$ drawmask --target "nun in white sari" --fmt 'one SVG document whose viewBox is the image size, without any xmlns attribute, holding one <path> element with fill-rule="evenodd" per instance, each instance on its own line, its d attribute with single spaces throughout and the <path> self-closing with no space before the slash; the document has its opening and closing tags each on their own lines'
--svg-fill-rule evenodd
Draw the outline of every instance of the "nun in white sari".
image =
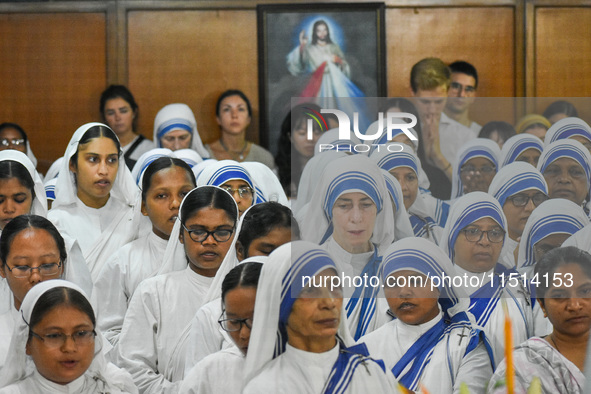
<svg viewBox="0 0 591 394">
<path fill-rule="evenodd" d="M 511 137 L 505 142 L 501 150 L 501 154 L 499 160 L 500 166 L 503 167 L 516 161 L 524 161 L 535 167 L 537 166 L 538 160 L 544 147 L 544 143 L 540 138 L 528 133 L 523 133 Z"/>
<path fill-rule="evenodd" d="M 154 159 L 139 176 L 142 188 L 142 214 L 151 219 L 149 233 L 121 247 L 107 262 L 99 273 L 94 285 L 93 300 L 98 310 L 98 326 L 114 347 L 117 343 L 126 311 L 130 300 L 140 282 L 156 275 L 162 265 L 168 241 L 178 214 L 181 202 L 185 195 L 195 187 L 195 180 L 190 167 L 182 160 L 164 156 Z M 137 164 L 143 164 L 141 157 Z"/>
<path fill-rule="evenodd" d="M 0 152 L 0 165 L 5 166 L 1 162 L 10 161 L 19 163 L 25 168 L 33 182 L 33 187 L 31 191 L 33 198 L 29 210 L 19 211 L 15 209 L 3 218 L 3 224 L 0 224 L 0 235 L 8 220 L 22 214 L 30 214 L 47 217 L 47 202 L 43 182 L 32 163 L 26 155 L 16 150 L 5 150 Z M 68 272 L 68 281 L 75 277 L 77 282 L 89 295 L 92 290 L 92 280 L 88 268 L 85 263 L 79 246 L 76 240 L 63 234 L 61 234 L 65 241 L 67 252 L 70 258 L 71 262 Z M 0 298 L 6 302 L 0 302 L 0 313 L 11 311 L 14 307 L 12 294 L 5 279 L 0 277 Z M 9 164 L 7 170 L 7 174 L 3 174 L 2 179 L 9 179 L 14 178 L 18 179 L 21 184 L 25 185 L 24 181 L 18 178 L 12 167 L 14 164 Z M 24 209 L 26 204 L 22 204 Z"/>
<path fill-rule="evenodd" d="M 289 207 L 290 205 L 289 201 L 281 184 L 278 178 L 269 167 L 262 163 L 252 161 L 254 162 L 244 162 L 240 163 L 252 177 L 256 188 L 257 195 L 262 202 L 274 201 Z"/>
<path fill-rule="evenodd" d="M 551 143 L 563 139 L 573 139 L 580 142 L 588 148 L 591 144 L 591 127 L 582 119 L 575 117 L 567 117 L 558 121 L 551 126 L 546 133 L 544 141 L 545 146 L 547 146 Z"/>
<path fill-rule="evenodd" d="M 121 152 L 116 135 L 106 125 L 99 123 L 89 123 L 78 128 L 72 137 L 67 147 L 63 164 L 57 179 L 56 190 L 56 198 L 49 213 L 48 217 L 62 233 L 78 241 L 87 264 L 93 278 L 97 276 L 109 257 L 125 244 L 136 239 L 141 221 L 141 214 L 138 208 L 141 202 L 140 192 L 133 180 L 127 166 L 119 162 L 114 182 L 111 186 L 107 202 L 101 207 L 95 208 L 87 206 L 80 198 L 76 177 L 70 166 L 72 157 L 78 153 L 80 142 L 88 131 L 94 132 L 98 128 L 102 129 L 99 137 L 90 139 L 87 143 L 91 144 L 96 140 L 106 139 L 114 142 L 119 149 L 119 161 L 121 157 Z M 112 138 L 104 134 L 104 128 L 108 134 L 112 134 Z M 95 178 L 84 180 L 90 182 Z M 82 159 L 78 157 L 79 164 Z"/>
<path fill-rule="evenodd" d="M 391 144 L 382 146 L 380 150 L 373 153 L 370 158 L 376 162 L 379 167 L 393 175 L 404 178 L 405 188 L 403 191 L 404 201 L 404 205 L 409 214 L 409 218 L 414 232 L 414 236 L 426 238 L 435 243 L 437 243 L 441 233 L 440 219 L 444 211 L 449 210 L 449 204 L 435 198 L 429 194 L 421 192 L 418 181 L 421 170 L 420 162 L 410 147 L 406 145 L 396 144 L 398 147 Z M 386 147 L 393 146 L 397 149 L 390 152 Z"/>
<path fill-rule="evenodd" d="M 99 394 L 132 394 L 139 393 L 128 373 L 105 360 L 103 350 L 103 340 L 99 331 L 94 339 L 94 357 L 90 365 L 83 375 L 66 384 L 57 384 L 43 376 L 36 367 L 26 349 L 28 342 L 32 340 L 31 328 L 28 324 L 31 320 L 33 311 L 39 300 L 49 291 L 56 288 L 67 288 L 72 289 L 81 294 L 90 306 L 90 301 L 84 291 L 76 285 L 68 281 L 55 279 L 43 282 L 32 288 L 27 294 L 21 307 L 21 313 L 12 337 L 11 345 L 6 366 L 0 373 L 0 394 L 28 394 L 37 393 L 50 394 L 54 393 Z"/>
<path fill-rule="evenodd" d="M 474 315 L 477 325 L 482 328 L 494 357 L 493 368 L 504 358 L 504 312 L 499 299 L 505 298 L 510 315 L 513 319 L 513 343 L 520 343 L 532 336 L 532 303 L 527 285 L 522 282 L 518 272 L 513 269 L 509 269 L 498 261 L 506 233 L 506 219 L 499 202 L 487 193 L 473 191 L 458 199 L 452 207 L 449 217 L 439 244 L 448 255 L 454 264 L 457 276 L 461 277 L 464 285 L 470 297 L 470 312 Z"/>
<path fill-rule="evenodd" d="M 164 263 L 160 270 L 161 274 L 140 283 L 133 295 L 127 311 L 120 336 L 118 348 L 118 364 L 130 372 L 141 393 L 177 393 L 184 372 L 185 346 L 191 320 L 201 306 L 219 296 L 221 292 L 221 283 L 229 269 L 222 263 L 227 253 L 234 245 L 233 236 L 239 211 L 234 201 L 228 193 L 215 186 L 203 186 L 192 190 L 184 199 L 179 209 L 179 216 L 171 234 L 165 254 Z"/>
<path fill-rule="evenodd" d="M 162 139 L 168 133 L 179 130 L 188 132 L 190 135 L 190 144 L 184 148 L 190 148 L 196 151 L 201 158 L 210 158 L 209 154 L 203 145 L 198 131 L 195 117 L 192 111 L 188 105 L 181 103 L 169 104 L 160 109 L 156 116 L 154 121 L 153 140 L 158 148 L 163 148 Z"/>
<path fill-rule="evenodd" d="M 397 312 L 402 315 L 358 340 L 366 345 L 371 355 L 384 361 L 387 370 L 391 371 L 403 386 L 415 392 L 423 387 L 433 393 L 443 394 L 459 393 L 461 384 L 465 384 L 471 393 L 482 393 L 493 372 L 490 357 L 481 338 L 480 330 L 473 327 L 474 318 L 468 311 L 470 299 L 463 288 L 453 286 L 453 282 L 440 280 L 445 277 L 453 278 L 455 274 L 453 265 L 445 253 L 433 243 L 421 238 L 413 238 L 395 242 L 385 253 L 383 279 L 386 295 L 391 306 L 389 311 L 394 316 Z M 410 278 L 416 277 L 418 272 L 426 282 L 413 286 L 409 284 Z"/>
<path fill-rule="evenodd" d="M 363 155 L 354 155 L 335 160 L 327 166 L 312 199 L 303 210 L 303 215 L 295 213 L 300 225 L 302 239 L 317 243 L 335 257 L 339 272 L 352 280 L 357 277 L 379 278 L 381 270 L 382 253 L 395 239 L 395 228 L 404 227 L 408 232 L 407 236 L 412 236 L 412 230 L 406 216 L 405 227 L 399 214 L 394 224 L 394 210 L 392 201 L 389 197 L 382 170 L 370 159 Z M 347 322 L 355 340 L 379 327 L 380 322 L 378 317 L 385 313 L 387 306 L 383 297 L 378 297 L 380 286 L 372 286 L 368 281 L 365 285 L 356 287 L 345 286 Z"/>
<path fill-rule="evenodd" d="M 537 206 L 548 199 L 548 190 L 546 182 L 540 172 L 528 163 L 522 162 L 514 162 L 505 166 L 496 174 L 491 183 L 488 193 L 498 200 L 503 209 L 507 219 L 508 235 L 505 240 L 501 254 L 500 262 L 508 268 L 516 268 L 516 251 L 527 220 Z"/>
<path fill-rule="evenodd" d="M 451 201 L 467 193 L 475 191 L 488 191 L 490 183 L 499 168 L 498 159 L 500 155 L 500 149 L 497 143 L 487 138 L 477 138 L 471 140 L 460 147 L 457 154 L 453 168 Z"/>
<path fill-rule="evenodd" d="M 315 279 L 335 279 L 338 271 L 332 258 L 328 253 L 309 242 L 297 241 L 279 247 L 269 257 L 269 261 L 263 266 L 257 292 L 253 322 L 244 376 L 245 385 L 244 394 L 258 394 L 263 392 L 304 394 L 327 393 L 394 393 L 399 392 L 392 375 L 386 372 L 382 362 L 372 359 L 364 345 L 354 345 L 348 332 L 341 309 L 343 300 L 340 288 L 309 283 Z M 299 328 L 298 323 L 308 326 L 310 334 L 318 333 L 318 337 L 308 339 L 310 346 L 315 345 L 313 349 L 300 341 L 307 336 Z M 303 315 L 302 310 L 311 310 L 314 315 Z M 315 324 L 315 320 L 322 321 Z"/>
</svg>

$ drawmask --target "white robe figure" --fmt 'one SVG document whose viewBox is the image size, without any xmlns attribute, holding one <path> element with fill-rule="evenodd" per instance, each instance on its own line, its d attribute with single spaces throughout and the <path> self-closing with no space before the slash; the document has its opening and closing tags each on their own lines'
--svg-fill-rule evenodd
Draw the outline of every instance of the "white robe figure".
<svg viewBox="0 0 591 394">
<path fill-rule="evenodd" d="M 211 354 L 206 357 L 187 372 L 179 390 L 179 394 L 211 394 L 215 393 L 234 394 L 239 394 L 242 392 L 243 384 L 242 376 L 245 364 L 245 357 L 241 351 L 235 346 Z"/>
<path fill-rule="evenodd" d="M 26 354 L 26 345 L 29 339 L 29 329 L 27 322 L 31 320 L 32 311 L 40 297 L 49 290 L 58 287 L 67 287 L 76 290 L 90 301 L 82 289 L 69 281 L 56 279 L 39 283 L 28 292 L 21 307 L 21 313 L 14 330 L 10 347 L 9 354 L 5 367 L 0 371 L 0 394 L 58 394 L 62 393 L 81 394 L 137 394 L 138 390 L 134 384 L 129 373 L 108 362 L 105 358 L 102 335 L 98 330 L 94 342 L 94 357 L 92 363 L 82 376 L 64 386 L 52 382 L 43 377 L 37 370 L 31 357 Z"/>
<path fill-rule="evenodd" d="M 113 346 L 117 345 L 126 312 L 131 298 L 140 282 L 155 275 L 162 264 L 168 241 L 161 238 L 151 231 L 148 235 L 126 244 L 115 253 L 99 273 L 94 285 L 93 301 L 97 308 L 97 326 Z"/>
<path fill-rule="evenodd" d="M 461 144 L 455 158 L 453 168 L 451 200 L 455 199 L 465 194 L 464 187 L 461 177 L 461 168 L 468 160 L 475 158 L 484 158 L 489 160 L 495 168 L 495 172 L 499 170 L 498 159 L 500 155 L 500 149 L 497 143 L 489 139 L 483 138 L 477 138 Z"/>
<path fill-rule="evenodd" d="M 353 155 L 336 159 L 327 166 L 312 199 L 301 211 L 294 213 L 300 225 L 302 239 L 316 243 L 338 256 L 336 258 L 339 274 L 348 275 L 352 273 L 363 276 L 374 277 L 379 275 L 381 263 L 381 253 L 394 241 L 398 231 L 412 237 L 412 231 L 406 212 L 402 209 L 403 214 L 394 215 L 394 202 L 390 197 L 382 170 L 368 157 L 361 155 Z M 372 245 L 371 252 L 353 256 L 344 250 L 343 246 L 331 241 L 333 233 L 333 208 L 338 198 L 345 193 L 364 193 L 375 204 L 377 213 L 373 230 L 369 241 Z M 376 328 L 376 313 L 380 297 L 378 295 L 380 288 L 369 285 L 357 287 L 353 286 L 354 277 L 350 276 L 350 284 L 344 285 L 344 296 L 348 298 L 344 307 L 352 334 L 355 339 Z M 357 267 L 353 267 L 353 261 Z"/>
<path fill-rule="evenodd" d="M 373 152 L 369 157 L 382 169 L 386 171 L 391 175 L 390 171 L 402 167 L 412 170 L 417 178 L 417 188 L 415 200 L 408 210 L 409 218 L 413 232 L 413 236 L 422 237 L 428 239 L 437 244 L 442 231 L 438 217 L 441 218 L 442 213 L 437 211 L 442 205 L 437 203 L 437 199 L 426 193 L 421 191 L 419 179 L 423 173 L 420 161 L 412 149 L 407 144 L 390 143 Z M 396 149 L 389 149 L 393 144 L 397 145 Z M 403 198 L 398 204 L 404 206 Z"/>
<path fill-rule="evenodd" d="M 269 260 L 263 267 L 257 290 L 254 316 L 244 374 L 244 394 L 258 394 L 263 392 L 304 394 L 321 393 L 397 393 L 398 389 L 393 376 L 383 369 L 383 364 L 371 358 L 363 345 L 351 346 L 353 342 L 344 321 L 344 309 L 340 315 L 341 319 L 336 340 L 336 346 L 323 353 L 311 353 L 289 345 L 285 326 L 295 299 L 305 285 L 303 280 L 306 275 L 311 277 L 324 270 L 331 268 L 337 270 L 330 255 L 310 242 L 297 241 L 279 247 L 269 256 Z"/>
<path fill-rule="evenodd" d="M 591 142 L 591 126 L 581 119 L 576 117 L 568 117 L 559 120 L 550 127 L 547 131 L 544 140 L 544 145 L 547 146 L 553 142 L 559 140 L 571 138 L 574 136 L 583 137 Z"/>
<path fill-rule="evenodd" d="M 242 162 L 241 164 L 248 172 L 252 176 L 254 184 L 256 185 L 256 192 L 261 195 L 263 201 L 265 202 L 272 201 L 277 202 L 285 206 L 289 207 L 290 205 L 289 201 L 281 184 L 278 178 L 269 167 L 262 163 L 258 162 Z"/>
<path fill-rule="evenodd" d="M 465 290 L 448 282 L 441 281 L 436 285 L 439 292 L 439 314 L 429 321 L 419 325 L 409 325 L 398 319 L 393 320 L 361 338 L 358 342 L 365 344 L 373 357 L 383 359 L 387 370 L 392 372 L 402 385 L 416 392 L 424 386 L 429 392 L 443 394 L 459 393 L 461 384 L 465 383 L 472 393 L 482 392 L 493 372 L 491 359 L 481 339 L 480 331 L 474 324 L 472 315 L 466 312 L 470 304 Z M 445 252 L 427 240 L 420 238 L 397 241 L 385 252 L 383 278 L 399 271 L 413 271 L 429 277 L 455 276 L 454 267 Z"/>
<path fill-rule="evenodd" d="M 531 191 L 536 191 L 548 196 L 548 189 L 546 181 L 540 172 L 528 163 L 522 162 L 513 162 L 502 167 L 497 173 L 493 179 L 489 187 L 488 193 L 498 200 L 501 208 L 507 203 L 512 204 L 511 202 L 507 202 L 510 197 L 522 192 Z M 518 240 L 514 240 L 507 236 L 504 243 L 500 258 L 500 262 L 508 268 L 515 268 L 517 265 L 515 259 L 515 251 L 519 244 Z M 528 200 L 527 204 L 531 203 Z"/>
<path fill-rule="evenodd" d="M 527 283 L 523 283 L 517 271 L 508 268 L 497 262 L 496 266 L 487 272 L 481 273 L 473 273 L 455 265 L 456 275 L 462 278 L 462 282 L 466 287 L 466 291 L 470 296 L 471 304 L 469 310 L 475 317 L 477 325 L 481 327 L 492 350 L 495 366 L 504 358 L 504 313 L 501 300 L 505 298 L 509 312 L 513 320 L 513 343 L 520 343 L 528 339 L 533 333 L 533 322 L 531 296 Z M 506 218 L 498 201 L 489 194 L 482 192 L 471 192 L 459 198 L 452 207 L 439 245 L 448 255 L 453 262 L 455 255 L 455 245 L 462 229 L 483 218 L 491 218 L 506 232 Z M 507 279 L 511 274 L 518 279 L 512 281 Z M 500 280 L 503 274 L 506 281 Z"/>
<path fill-rule="evenodd" d="M 182 222 L 183 204 L 187 201 L 191 201 L 191 195 L 203 188 L 211 188 L 217 186 L 203 186 L 194 189 L 186 195 L 179 209 L 179 215 L 171 233 L 165 252 L 164 260 L 158 271 L 158 275 L 145 280 L 139 285 L 131 299 L 124 321 L 118 345 L 118 355 L 119 365 L 128 370 L 142 393 L 176 393 L 184 374 L 185 353 L 191 321 L 200 307 L 221 295 L 221 284 L 225 275 L 233 266 L 225 257 L 214 277 L 205 277 L 194 272 L 188 264 L 183 245 L 178 241 Z M 234 237 L 228 251 L 233 251 L 236 238 Z M 234 202 L 235 217 L 238 217 L 238 207 Z"/>
<path fill-rule="evenodd" d="M 506 141 L 501 149 L 501 154 L 499 158 L 500 167 L 503 167 L 511 163 L 515 162 L 518 157 L 524 152 L 529 149 L 534 149 L 541 154 L 544 144 L 540 138 L 528 133 L 523 133 L 511 137 Z"/>
<path fill-rule="evenodd" d="M 178 392 L 180 380 L 170 361 L 174 356 L 179 336 L 195 314 L 200 304 L 205 297 L 213 279 L 199 275 L 188 266 L 184 271 L 178 271 L 147 279 L 138 286 L 130 302 L 119 339 L 118 348 L 118 365 L 130 372 L 136 384 L 142 393 L 156 393 L 161 394 Z M 180 371 L 181 376 L 184 371 Z"/>
<path fill-rule="evenodd" d="M 157 148 L 162 148 L 161 138 L 170 131 L 177 130 L 183 130 L 188 131 L 191 135 L 191 143 L 190 148 L 196 151 L 202 159 L 211 157 L 203 145 L 198 131 L 195 117 L 192 111 L 188 105 L 181 103 L 175 103 L 169 104 L 160 109 L 157 114 L 154 121 L 153 137 L 153 141 Z"/>
<path fill-rule="evenodd" d="M 140 191 L 133 181 L 127 166 L 120 162 L 118 168 L 117 174 L 110 193 L 110 198 L 102 208 L 97 209 L 86 206 L 77 196 L 77 190 L 73 174 L 69 168 L 70 159 L 76 153 L 80 140 L 91 127 L 98 126 L 109 127 L 99 123 L 88 123 L 77 129 L 69 143 L 64 156 L 63 166 L 57 178 L 56 191 L 56 198 L 49 213 L 48 217 L 62 233 L 78 241 L 93 279 L 97 276 L 109 257 L 125 244 L 137 238 L 141 220 L 141 213 L 138 207 L 141 202 Z"/>
</svg>

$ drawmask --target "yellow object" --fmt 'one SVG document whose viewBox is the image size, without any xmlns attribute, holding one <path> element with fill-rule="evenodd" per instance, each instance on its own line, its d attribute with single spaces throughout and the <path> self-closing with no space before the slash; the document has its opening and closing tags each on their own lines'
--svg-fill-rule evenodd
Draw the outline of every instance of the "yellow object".
<svg viewBox="0 0 591 394">
<path fill-rule="evenodd" d="M 542 388 L 541 381 L 537 376 L 535 377 L 534 377 L 528 389 L 527 394 L 542 394 Z"/>
<path fill-rule="evenodd" d="M 508 312 L 508 308 L 505 299 L 501 299 L 504 311 L 505 317 L 504 327 L 505 343 L 505 361 L 507 365 L 506 372 L 507 394 L 514 394 L 514 376 L 513 353 L 513 343 L 512 332 L 511 319 Z"/>
<path fill-rule="evenodd" d="M 470 394 L 470 392 L 468 386 L 467 387 L 466 383 L 462 382 L 460 386 L 459 394 Z"/>
</svg>

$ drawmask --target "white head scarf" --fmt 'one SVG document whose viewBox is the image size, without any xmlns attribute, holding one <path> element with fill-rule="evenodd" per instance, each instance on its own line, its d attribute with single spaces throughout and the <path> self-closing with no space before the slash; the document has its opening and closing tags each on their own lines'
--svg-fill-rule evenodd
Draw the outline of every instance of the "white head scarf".
<svg viewBox="0 0 591 394">
<path fill-rule="evenodd" d="M 60 206 L 68 206 L 77 202 L 77 189 L 74 175 L 70 170 L 69 166 L 71 158 L 78 150 L 79 142 L 88 130 L 95 126 L 109 127 L 100 123 L 87 123 L 76 130 L 68 144 L 57 180 L 56 189 L 56 198 L 51 208 L 56 208 Z M 116 178 L 110 193 L 111 197 L 118 199 L 128 205 L 135 205 L 140 201 L 139 190 L 132 178 L 129 170 L 122 161 L 118 167 Z"/>
<path fill-rule="evenodd" d="M 590 223 L 589 219 L 582 208 L 569 200 L 557 198 L 548 200 L 539 205 L 532 213 L 527 221 L 520 241 L 517 264 L 518 268 L 534 266 L 536 262 L 534 252 L 534 245 L 549 235 L 558 234 L 567 234 L 572 235 Z"/>
<path fill-rule="evenodd" d="M 219 160 L 213 159 L 208 159 L 199 163 L 193 167 L 192 166 L 192 170 L 196 179 L 198 179 L 202 171 L 207 167 L 217 162 Z"/>
<path fill-rule="evenodd" d="M 253 197 L 253 205 L 263 201 L 260 194 L 256 193 L 257 187 L 251 175 L 242 164 L 232 160 L 221 160 L 205 167 L 201 172 L 197 180 L 197 186 L 211 185 L 220 187 L 221 186 L 228 181 L 235 180 L 243 180 L 255 191 L 255 195 Z"/>
<path fill-rule="evenodd" d="M 187 194 L 183 200 L 179 208 L 179 214 L 168 241 L 163 260 L 163 264 L 157 273 L 159 275 L 175 271 L 179 271 L 187 268 L 187 260 L 185 252 L 184 245 L 180 243 L 179 236 L 183 219 L 183 206 L 191 197 L 190 196 L 202 189 L 214 187 L 223 190 L 219 187 L 206 185 L 197 187 Z M 237 238 L 238 227 L 234 232 L 232 241 L 227 253 L 219 267 L 202 305 L 211 301 L 219 297 L 221 289 L 221 283 L 227 272 L 236 265 L 235 245 Z M 238 208 L 232 197 L 236 211 L 236 216 L 238 219 Z M 236 226 L 241 222 L 237 221 Z"/>
<path fill-rule="evenodd" d="M 132 178 L 137 185 L 141 188 L 142 182 L 143 174 L 147 168 L 152 162 L 161 157 L 172 157 L 173 153 L 170 149 L 164 148 L 156 148 L 148 151 L 144 153 L 139 157 L 134 166 L 131 172 Z"/>
<path fill-rule="evenodd" d="M 394 240 L 394 210 L 385 182 L 383 173 L 371 159 L 363 155 L 352 155 L 335 160 L 327 166 L 312 198 L 305 209 L 304 215 L 299 221 L 302 239 L 322 244 L 333 234 L 332 212 L 335 201 L 342 195 L 346 193 L 360 192 L 365 194 L 372 199 L 377 209 L 377 215 L 372 236 L 370 241 L 377 245 L 378 249 L 382 250 L 389 246 Z"/>
<path fill-rule="evenodd" d="M 278 178 L 269 167 L 264 164 L 257 162 L 244 162 L 240 164 L 248 171 L 248 173 L 252 176 L 256 189 L 257 194 L 260 194 L 260 198 L 265 202 L 272 201 L 278 202 L 289 207 L 290 205 L 284 190 Z"/>
<path fill-rule="evenodd" d="M 454 261 L 455 253 L 454 246 L 461 230 L 467 226 L 483 218 L 492 218 L 505 232 L 507 228 L 505 215 L 498 201 L 490 195 L 484 192 L 476 191 L 467 194 L 459 198 L 450 209 L 449 215 L 440 240 L 439 245 L 448 255 L 451 261 Z"/>
<path fill-rule="evenodd" d="M 191 168 L 200 163 L 203 162 L 203 158 L 193 149 L 182 149 L 174 151 L 173 156 L 182 160 L 186 162 Z"/>
<path fill-rule="evenodd" d="M 547 146 L 553 142 L 559 140 L 571 138 L 573 136 L 579 136 L 585 138 L 591 142 L 591 127 L 586 122 L 579 118 L 575 117 L 567 117 L 558 121 L 551 126 L 546 133 L 544 141 L 544 145 Z"/>
<path fill-rule="evenodd" d="M 479 157 L 482 157 L 490 160 L 497 170 L 499 169 L 498 159 L 500 155 L 500 149 L 497 143 L 487 138 L 477 138 L 471 140 L 460 147 L 457 154 L 455 164 L 453 167 L 452 188 L 451 197 L 453 199 L 462 196 L 464 193 L 463 186 L 461 179 L 461 168 L 468 160 Z"/>
<path fill-rule="evenodd" d="M 570 139 L 562 139 L 551 143 L 545 147 L 538 161 L 538 170 L 543 174 L 547 167 L 556 160 L 563 158 L 568 158 L 573 160 L 579 164 L 585 172 L 586 176 L 588 191 L 591 192 L 591 154 L 587 148 L 578 141 Z"/>
<path fill-rule="evenodd" d="M 180 103 L 165 105 L 157 114 L 155 118 L 154 125 L 153 140 L 157 147 L 162 147 L 161 138 L 168 132 L 179 129 L 188 131 L 192 135 L 191 148 L 197 152 L 203 158 L 209 158 L 209 154 L 203 145 L 199 134 L 197 128 L 195 117 L 188 105 Z"/>
<path fill-rule="evenodd" d="M 42 179 L 36 170 L 35 167 L 28 157 L 23 153 L 16 150 L 9 149 L 7 150 L 0 151 L 0 161 L 14 161 L 19 163 L 25 167 L 34 183 L 33 189 L 35 196 L 32 202 L 30 213 L 46 217 L 47 215 L 47 202 L 45 190 Z"/>
<path fill-rule="evenodd" d="M 497 199 L 503 207 L 507 198 L 524 191 L 534 189 L 548 195 L 548 189 L 546 181 L 540 172 L 534 167 L 528 163 L 524 162 L 514 162 L 505 166 L 496 174 L 491 183 L 488 193 Z"/>
<path fill-rule="evenodd" d="M 267 262 L 263 266 L 257 289 L 252 329 L 246 361 L 245 374 L 245 382 L 249 381 L 261 371 L 265 364 L 283 353 L 286 347 L 287 337 L 285 326 L 293 305 L 303 286 L 304 276 L 313 276 L 328 268 L 332 268 L 338 271 L 332 258 L 328 253 L 312 243 L 303 241 L 296 241 L 281 246 L 271 253 Z M 354 343 L 347 328 L 344 307 L 341 311 L 341 320 L 337 334 L 347 347 Z"/>
<path fill-rule="evenodd" d="M 394 212 L 395 240 L 397 240 L 409 237 L 414 237 L 412 226 L 409 215 L 404 206 L 403 195 L 400 185 L 396 178 L 387 171 L 381 170 L 382 175 L 383 175 L 388 193 L 392 200 Z"/>
<path fill-rule="evenodd" d="M 420 174 L 423 173 L 420 160 L 408 145 L 404 144 L 397 144 L 400 148 L 393 152 L 389 152 L 386 145 L 382 145 L 379 150 L 374 151 L 369 157 L 374 160 L 379 167 L 388 172 L 393 169 L 400 167 L 407 167 L 413 170 L 418 180 L 418 186 L 417 195 L 415 201 L 409 209 L 409 213 L 417 215 L 421 217 L 434 217 L 434 214 L 429 207 L 429 202 L 426 197 L 421 191 L 421 187 Z"/>
<path fill-rule="evenodd" d="M 338 158 L 345 157 L 348 155 L 344 152 L 328 151 L 320 155 L 316 155 L 311 158 L 304 167 L 301 175 L 300 182 L 298 186 L 297 199 L 292 204 L 294 213 L 298 212 L 311 200 L 312 196 L 318 185 L 321 177 L 327 165 Z"/>
<path fill-rule="evenodd" d="M 56 178 L 59 173 L 60 170 L 62 165 L 63 157 L 60 157 L 53 162 L 49 168 L 47 172 L 44 180 L 47 181 Z"/>
<path fill-rule="evenodd" d="M 372 146 L 369 153 L 371 155 L 377 150 L 378 145 L 380 145 L 380 150 L 382 149 L 381 145 L 385 145 L 392 141 L 388 139 L 387 128 L 387 124 L 385 118 L 383 121 L 383 128 L 378 139 L 372 141 Z M 379 120 L 375 120 L 367 129 L 365 135 L 376 135 L 379 129 Z M 412 127 L 407 129 L 417 140 L 410 140 L 414 147 L 413 151 L 416 155 L 419 145 L 418 134 Z M 406 135 L 402 129 L 392 129 L 392 139 L 397 136 L 402 134 Z M 401 123 L 405 124 L 406 122 L 402 121 Z"/>
<path fill-rule="evenodd" d="M 529 149 L 535 149 L 541 153 L 544 145 L 543 141 L 534 135 L 527 133 L 522 133 L 511 137 L 505 142 L 501 150 L 501 154 L 499 160 L 500 166 L 502 167 L 513 162 L 525 151 Z"/>
<path fill-rule="evenodd" d="M 315 156 L 326 152 L 333 151 L 355 154 L 357 153 L 354 148 L 355 145 L 361 144 L 361 142 L 354 133 L 350 133 L 350 139 L 340 139 L 339 134 L 339 128 L 334 128 L 323 133 L 315 144 L 314 153 Z"/>
<path fill-rule="evenodd" d="M 68 281 L 56 279 L 42 282 L 34 286 L 27 294 L 24 299 L 20 310 L 22 318 L 18 319 L 13 334 L 5 366 L 0 375 L 0 387 L 4 387 L 22 380 L 34 372 L 34 367 L 31 357 L 26 355 L 25 349 L 29 336 L 30 327 L 28 325 L 34 308 L 38 301 L 47 291 L 59 287 L 65 287 L 75 290 L 85 297 L 90 305 L 90 299 L 80 287 Z M 99 388 L 104 392 L 135 392 L 130 375 L 106 361 L 102 350 L 103 346 L 103 339 L 101 334 L 97 332 L 95 339 L 94 359 L 84 375 L 97 382 Z"/>
</svg>

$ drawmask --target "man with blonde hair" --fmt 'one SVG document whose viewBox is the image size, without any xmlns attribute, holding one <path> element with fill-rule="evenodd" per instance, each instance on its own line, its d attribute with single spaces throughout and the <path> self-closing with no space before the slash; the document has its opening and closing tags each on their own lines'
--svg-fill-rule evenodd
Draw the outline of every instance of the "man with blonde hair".
<svg viewBox="0 0 591 394">
<path fill-rule="evenodd" d="M 457 150 L 466 142 L 474 138 L 474 134 L 466 127 L 445 115 L 444 110 L 451 81 L 451 72 L 447 65 L 439 58 L 425 58 L 414 65 L 411 70 L 411 92 L 420 117 L 425 157 L 429 164 L 438 168 L 446 174 L 448 184 L 450 184 L 453 172 L 452 166 L 455 159 Z M 437 179 L 434 185 L 434 177 L 429 177 L 433 187 L 438 187 L 437 183 L 445 182 L 447 180 Z M 442 189 L 444 185 L 440 185 Z"/>
</svg>

